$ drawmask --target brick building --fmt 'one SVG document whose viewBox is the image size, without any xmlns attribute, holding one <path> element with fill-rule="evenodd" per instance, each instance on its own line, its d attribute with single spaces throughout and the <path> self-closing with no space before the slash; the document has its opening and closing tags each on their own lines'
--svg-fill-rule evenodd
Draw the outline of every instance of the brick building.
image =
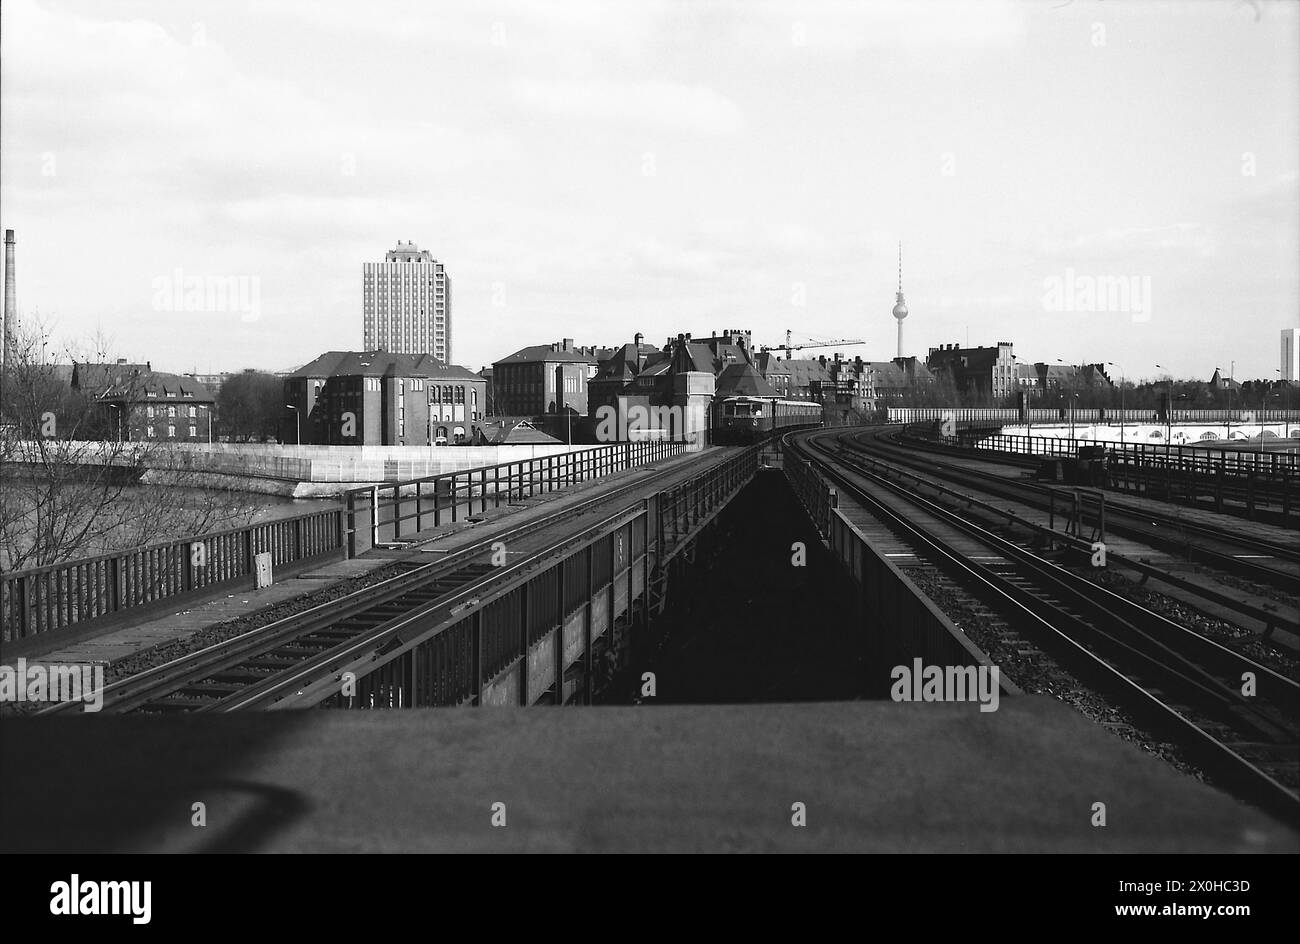
<svg viewBox="0 0 1300 944">
<path fill-rule="evenodd" d="M 967 405 L 997 405 L 1009 399 L 1020 387 L 1011 342 L 999 342 L 995 347 L 962 348 L 953 343 L 929 349 L 925 367 L 935 373 L 943 372 L 949 375 L 958 394 L 965 398 Z"/>
<path fill-rule="evenodd" d="M 121 359 L 114 363 L 95 363 L 73 364 L 71 387 L 104 411 L 102 419 L 110 437 L 120 441 L 145 442 L 210 442 L 212 438 L 212 419 L 215 399 L 205 386 L 191 377 L 152 370 L 150 363 L 132 364 Z"/>
<path fill-rule="evenodd" d="M 483 424 L 486 410 L 486 380 L 463 367 L 445 365 L 431 354 L 329 351 L 285 378 L 286 409 L 281 426 L 281 441 L 320 444 L 353 445 L 444 445 L 471 442 Z"/>
<path fill-rule="evenodd" d="M 588 412 L 588 381 L 597 375 L 600 363 L 614 353 L 611 349 L 575 346 L 573 338 L 566 338 L 559 342 L 526 347 L 492 364 L 492 378 L 494 407 L 497 415 L 530 417 L 572 411 L 582 416 Z"/>
</svg>

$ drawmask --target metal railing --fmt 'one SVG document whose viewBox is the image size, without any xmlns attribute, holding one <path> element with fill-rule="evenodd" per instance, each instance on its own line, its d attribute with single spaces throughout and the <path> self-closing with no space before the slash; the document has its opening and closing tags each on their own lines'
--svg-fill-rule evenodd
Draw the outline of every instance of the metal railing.
<svg viewBox="0 0 1300 944">
<path fill-rule="evenodd" d="M 447 520 L 455 521 L 494 506 L 681 453 L 687 443 L 654 442 L 617 444 L 353 490 L 344 494 L 344 505 L 291 517 L 0 575 L 0 642 L 10 644 L 49 632 L 80 628 L 128 610 L 155 609 L 250 580 L 256 573 L 256 555 L 269 551 L 273 569 L 336 557 L 354 557 L 368 547 Z"/>
<path fill-rule="evenodd" d="M 570 545 L 539 566 L 539 555 L 503 568 L 494 590 L 474 589 L 472 603 L 451 607 L 449 616 L 413 631 L 407 629 L 390 645 L 378 639 L 367 642 L 364 655 L 354 662 L 332 666 L 325 678 L 303 682 L 280 706 L 296 708 L 319 703 L 333 708 L 376 709 L 462 705 L 530 705 L 550 693 L 553 703 L 562 704 L 575 692 L 592 693 L 597 657 L 607 663 L 615 658 L 635 613 L 646 611 L 634 603 L 647 593 L 675 538 L 682 541 L 722 507 L 757 471 L 757 447 L 751 447 L 652 497 L 612 514 L 570 541 Z M 355 690 L 343 695 L 336 680 L 343 669 L 355 677 Z"/>
<path fill-rule="evenodd" d="M 269 551 L 273 568 L 296 565 L 344 553 L 343 507 L 335 506 L 328 509 L 87 558 L 0 575 L 0 642 L 12 643 L 45 633 L 79 627 L 126 610 L 180 603 L 193 596 L 245 582 L 256 573 L 256 556 Z"/>
<path fill-rule="evenodd" d="M 1049 425 L 1069 424 L 1072 416 L 1075 423 L 1119 423 L 1122 414 L 1124 423 L 1152 423 L 1165 426 L 1166 417 L 1153 408 L 1069 407 L 1033 407 L 1021 413 L 1018 408 L 927 407 L 885 407 L 886 421 L 891 424 L 951 420 L 958 422 L 1016 424 L 1028 421 Z M 1235 407 L 1231 409 L 1172 409 L 1170 417 L 1174 423 L 1199 422 L 1266 423 L 1300 423 L 1300 410 L 1291 409 Z"/>
<path fill-rule="evenodd" d="M 686 442 L 651 442 L 619 443 L 582 450 L 352 489 L 343 494 L 348 553 L 351 558 L 371 547 L 401 542 L 403 538 L 449 521 L 453 523 L 502 505 L 680 454 L 690 446 Z"/>
<path fill-rule="evenodd" d="M 1155 444 L 1112 443 L 1081 439 L 1036 437 L 1026 435 L 997 433 L 983 436 L 973 442 L 975 448 L 1012 454 L 1048 457 L 1076 457 L 1080 448 L 1086 446 L 1102 446 L 1120 463 L 1215 474 L 1221 469 L 1228 475 L 1260 474 L 1279 477 L 1285 473 L 1295 474 L 1300 467 L 1300 455 L 1295 452 L 1269 451 Z M 958 446 L 958 437 L 939 437 L 939 441 Z"/>
</svg>

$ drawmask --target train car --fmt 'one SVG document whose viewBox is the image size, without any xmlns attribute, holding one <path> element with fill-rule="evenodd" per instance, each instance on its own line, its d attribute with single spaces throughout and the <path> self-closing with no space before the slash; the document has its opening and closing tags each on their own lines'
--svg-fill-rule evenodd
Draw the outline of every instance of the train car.
<svg viewBox="0 0 1300 944">
<path fill-rule="evenodd" d="M 740 445 L 752 443 L 775 431 L 797 426 L 818 425 L 822 422 L 822 408 L 820 403 L 745 396 L 718 398 L 714 406 L 713 443 L 720 445 Z"/>
</svg>

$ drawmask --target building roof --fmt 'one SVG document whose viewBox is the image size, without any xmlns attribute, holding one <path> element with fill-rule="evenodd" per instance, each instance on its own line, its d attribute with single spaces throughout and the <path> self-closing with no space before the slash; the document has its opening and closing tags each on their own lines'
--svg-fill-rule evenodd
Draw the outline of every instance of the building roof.
<svg viewBox="0 0 1300 944">
<path fill-rule="evenodd" d="M 1223 378 L 1220 371 L 1217 367 L 1208 384 L 1216 389 L 1228 389 L 1239 390 L 1242 384 L 1231 378 Z"/>
<path fill-rule="evenodd" d="M 149 370 L 129 377 L 95 393 L 96 399 L 113 400 L 118 399 L 132 402 L 159 399 L 182 399 L 192 402 L 214 402 L 215 398 L 207 388 L 192 377 Z"/>
<path fill-rule="evenodd" d="M 743 396 L 754 397 L 767 397 L 776 398 L 778 394 L 753 366 L 747 363 L 739 363 L 726 366 L 717 379 L 716 395 L 723 397 Z"/>
<path fill-rule="evenodd" d="M 481 430 L 488 443 L 494 445 L 541 444 L 553 445 L 562 444 L 560 440 L 538 429 L 525 419 L 507 419 L 483 424 Z"/>
<path fill-rule="evenodd" d="M 872 384 L 875 389 L 895 389 L 908 387 L 911 382 L 906 370 L 901 366 L 891 361 L 883 362 L 864 362 L 866 366 L 870 368 L 872 379 Z"/>
<path fill-rule="evenodd" d="M 789 375 L 791 371 L 785 366 L 786 362 L 780 359 L 775 352 L 765 351 L 755 354 L 755 364 L 763 376 L 768 377 L 778 374 Z"/>
<path fill-rule="evenodd" d="M 506 357 L 494 362 L 493 366 L 504 364 L 548 363 L 578 362 L 590 364 L 597 364 L 609 358 L 614 352 L 607 348 L 585 347 L 573 347 L 571 338 L 565 341 L 526 347 Z"/>
<path fill-rule="evenodd" d="M 98 396 L 110 389 L 123 387 L 136 378 L 150 371 L 151 367 L 148 362 L 141 364 L 119 361 L 114 363 L 74 363 L 71 380 L 72 385 L 89 396 Z"/>
<path fill-rule="evenodd" d="M 832 379 L 829 373 L 823 364 L 816 360 L 792 359 L 781 362 L 791 377 L 791 385 L 797 388 L 810 387 L 813 382 L 829 383 Z"/>
<path fill-rule="evenodd" d="M 663 359 L 665 355 L 656 347 L 646 344 L 627 343 L 618 348 L 607 358 L 602 361 L 596 379 L 620 379 L 629 380 L 635 377 L 643 367 Z"/>
<path fill-rule="evenodd" d="M 329 351 L 289 375 L 289 379 L 323 378 L 337 376 L 391 376 L 454 380 L 484 380 L 480 376 L 465 368 L 444 363 L 431 354 L 401 354 L 382 351 L 364 352 Z"/>
</svg>

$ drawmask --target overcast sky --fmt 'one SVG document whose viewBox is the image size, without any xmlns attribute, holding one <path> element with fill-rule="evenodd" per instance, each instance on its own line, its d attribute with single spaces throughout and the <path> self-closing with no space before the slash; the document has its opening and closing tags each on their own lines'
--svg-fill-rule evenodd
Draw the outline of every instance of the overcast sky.
<svg viewBox="0 0 1300 944">
<path fill-rule="evenodd" d="M 878 360 L 893 356 L 897 240 L 904 242 L 908 354 L 945 342 L 1013 342 L 1020 360 L 1117 361 L 1129 376 L 1206 374 L 1235 358 L 1237 378 L 1276 376 L 1279 330 L 1300 324 L 1300 3 L 1242 2 L 869 3 L 434 2 L 3 2 L 0 41 L 2 227 L 16 229 L 19 308 L 74 344 L 103 329 L 120 355 L 177 371 L 296 367 L 325 350 L 361 346 L 361 267 L 405 239 L 431 250 L 453 277 L 453 359 L 474 370 L 531 342 L 625 343 L 639 330 L 656 344 L 679 332 L 749 327 L 759 343 L 781 343 L 788 327 L 799 337 L 865 339 L 844 352 Z M 184 311 L 182 285 L 236 278 L 246 293 L 215 310 Z M 1096 278 L 1131 279 L 1127 312 L 1083 295 Z"/>
</svg>

